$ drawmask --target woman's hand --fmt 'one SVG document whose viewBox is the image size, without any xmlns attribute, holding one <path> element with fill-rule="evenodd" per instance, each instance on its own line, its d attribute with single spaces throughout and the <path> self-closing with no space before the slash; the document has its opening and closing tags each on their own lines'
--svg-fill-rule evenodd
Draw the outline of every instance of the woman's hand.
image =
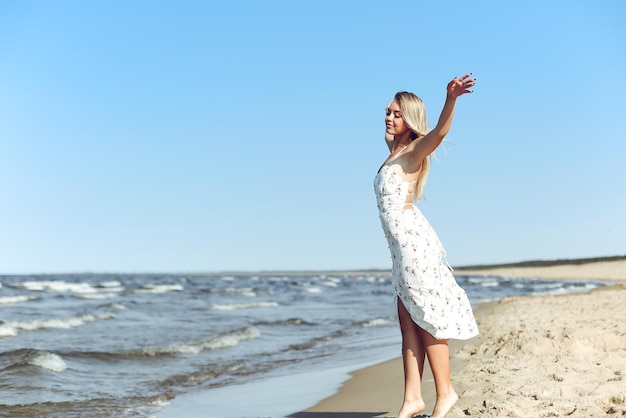
<svg viewBox="0 0 626 418">
<path fill-rule="evenodd" d="M 447 93 L 448 97 L 456 98 L 464 94 L 474 92 L 470 89 L 475 85 L 476 78 L 469 78 L 473 73 L 468 73 L 459 78 L 455 77 L 453 80 L 448 83 L 447 88 Z"/>
<path fill-rule="evenodd" d="M 468 73 L 460 77 L 456 77 L 447 84 L 447 97 L 436 127 L 427 134 L 413 142 L 416 143 L 412 151 L 417 161 L 421 161 L 433 152 L 440 144 L 448 133 L 452 123 L 456 102 L 456 98 L 464 94 L 474 92 L 470 89 L 475 85 L 476 78 L 471 78 L 472 73 Z"/>
</svg>

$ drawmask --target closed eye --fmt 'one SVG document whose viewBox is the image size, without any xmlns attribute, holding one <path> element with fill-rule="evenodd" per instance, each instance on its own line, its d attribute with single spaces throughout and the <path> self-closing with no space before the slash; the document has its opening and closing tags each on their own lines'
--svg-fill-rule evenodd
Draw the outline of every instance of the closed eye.
<svg viewBox="0 0 626 418">
<path fill-rule="evenodd" d="M 401 111 L 392 111 L 391 109 L 387 108 L 385 108 L 386 117 L 392 114 L 393 112 L 394 117 L 397 118 L 401 118 L 402 116 L 402 115 Z"/>
</svg>

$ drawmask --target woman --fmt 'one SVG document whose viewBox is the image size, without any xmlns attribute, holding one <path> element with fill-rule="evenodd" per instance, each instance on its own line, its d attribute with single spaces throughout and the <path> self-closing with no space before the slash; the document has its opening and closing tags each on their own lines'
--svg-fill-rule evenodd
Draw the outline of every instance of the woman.
<svg viewBox="0 0 626 418">
<path fill-rule="evenodd" d="M 404 400 L 397 418 L 407 418 L 426 409 L 421 393 L 421 380 L 426 355 L 430 364 L 435 383 L 437 398 L 431 418 L 443 418 L 459 399 L 450 382 L 448 338 L 467 339 L 479 334 L 467 295 L 457 284 L 450 268 L 445 260 L 445 251 L 435 232 L 414 203 L 420 199 L 428 172 L 430 154 L 439 146 L 450 129 L 456 101 L 459 96 L 471 92 L 476 80 L 469 73 L 459 78 L 454 78 L 447 86 L 447 98 L 436 127 L 428 133 L 424 104 L 416 95 L 406 92 L 397 93 L 386 109 L 386 141 L 391 152 L 377 173 L 375 180 L 375 188 L 382 227 L 389 244 L 393 266 L 392 273 L 402 337 L 402 350 L 405 380 Z"/>
</svg>

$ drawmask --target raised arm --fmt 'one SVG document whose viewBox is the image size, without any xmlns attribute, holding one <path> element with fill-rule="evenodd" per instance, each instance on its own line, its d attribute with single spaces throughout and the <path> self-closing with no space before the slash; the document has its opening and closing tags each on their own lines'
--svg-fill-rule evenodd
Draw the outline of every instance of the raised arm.
<svg viewBox="0 0 626 418">
<path fill-rule="evenodd" d="M 476 78 L 470 78 L 472 73 L 468 73 L 459 78 L 456 77 L 448 83 L 446 100 L 436 127 L 424 136 L 415 140 L 415 144 L 412 153 L 416 161 L 421 161 L 429 155 L 440 145 L 444 138 L 449 132 L 453 119 L 456 101 L 458 97 L 464 94 L 473 92 L 471 89 L 475 84 Z"/>
</svg>

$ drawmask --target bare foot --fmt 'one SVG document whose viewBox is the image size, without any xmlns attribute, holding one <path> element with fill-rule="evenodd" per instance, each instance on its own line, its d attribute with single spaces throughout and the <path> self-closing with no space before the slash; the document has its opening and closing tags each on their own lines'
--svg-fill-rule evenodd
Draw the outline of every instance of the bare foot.
<svg viewBox="0 0 626 418">
<path fill-rule="evenodd" d="M 411 401 L 404 401 L 404 402 L 396 418 L 411 418 L 412 416 L 421 412 L 425 409 L 425 402 L 421 399 Z"/>
<path fill-rule="evenodd" d="M 439 397 L 437 399 L 431 418 L 444 418 L 446 415 L 459 399 L 455 391 L 451 391 L 448 395 Z"/>
</svg>

